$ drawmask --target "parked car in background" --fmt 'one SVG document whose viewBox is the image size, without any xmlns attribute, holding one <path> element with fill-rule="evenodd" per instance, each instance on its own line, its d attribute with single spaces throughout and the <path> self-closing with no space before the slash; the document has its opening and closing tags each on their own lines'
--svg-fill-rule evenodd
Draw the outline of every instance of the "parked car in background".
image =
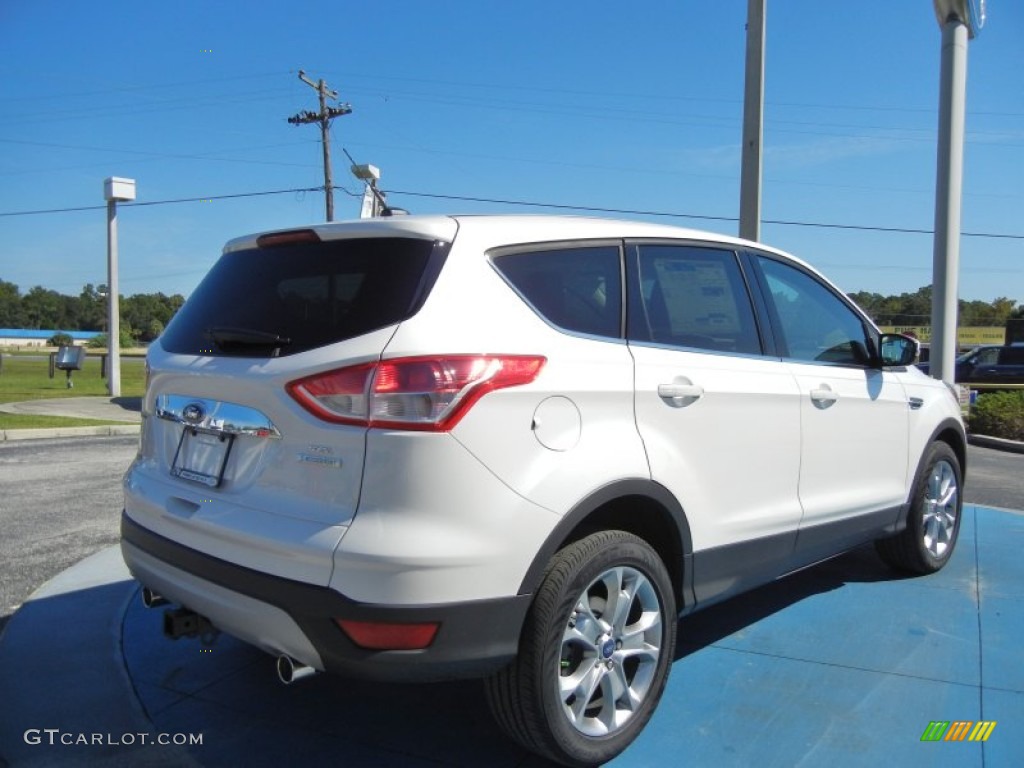
<svg viewBox="0 0 1024 768">
<path fill-rule="evenodd" d="M 955 382 L 969 384 L 1024 384 L 1024 344 L 1017 343 L 1010 345 L 981 345 L 957 357 L 955 363 Z M 925 373 L 931 372 L 929 362 L 918 363 L 918 367 Z"/>
<path fill-rule="evenodd" d="M 318 671 L 400 681 L 482 676 L 494 718 L 523 747 L 567 765 L 599 765 L 623 751 L 651 718 L 672 667 L 678 617 L 870 541 L 893 567 L 916 573 L 937 572 L 952 556 L 960 525 L 966 439 L 957 401 L 950 388 L 915 369 L 916 341 L 880 332 L 847 297 L 805 262 L 766 246 L 720 235 L 642 223 L 564 217 L 413 216 L 318 225 L 235 238 L 149 351 L 140 452 L 126 475 L 121 549 L 148 606 L 167 600 L 180 606 L 165 613 L 165 633 L 173 637 L 221 629 L 273 654 L 285 683 Z"/>
</svg>

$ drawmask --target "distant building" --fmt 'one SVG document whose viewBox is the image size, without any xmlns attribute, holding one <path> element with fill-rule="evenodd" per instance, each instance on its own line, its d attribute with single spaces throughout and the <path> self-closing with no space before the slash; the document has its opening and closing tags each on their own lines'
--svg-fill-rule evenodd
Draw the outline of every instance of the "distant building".
<svg viewBox="0 0 1024 768">
<path fill-rule="evenodd" d="M 0 328 L 0 347 L 40 347 L 47 346 L 47 341 L 57 333 L 64 333 L 68 335 L 78 344 L 84 343 L 97 336 L 102 335 L 101 331 L 66 331 L 50 329 L 18 329 Z"/>
</svg>

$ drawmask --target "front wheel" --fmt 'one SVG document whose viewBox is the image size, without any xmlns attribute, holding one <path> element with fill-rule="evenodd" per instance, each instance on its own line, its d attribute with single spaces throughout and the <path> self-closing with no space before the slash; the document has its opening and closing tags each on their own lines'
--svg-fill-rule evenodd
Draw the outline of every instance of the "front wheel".
<svg viewBox="0 0 1024 768">
<path fill-rule="evenodd" d="M 943 442 L 936 442 L 930 446 L 922 463 L 922 470 L 913 489 L 906 528 L 899 535 L 876 542 L 876 551 L 891 567 L 919 574 L 934 573 L 942 568 L 952 555 L 958 538 L 962 508 L 962 472 L 959 460 L 950 446 Z"/>
<path fill-rule="evenodd" d="M 646 542 L 624 531 L 601 531 L 568 546 L 554 556 L 526 619 L 517 660 L 486 682 L 488 701 L 496 720 L 511 737 L 530 750 L 561 763 L 576 766 L 600 764 L 618 755 L 634 740 L 649 719 L 664 689 L 674 653 L 677 616 L 673 588 L 663 561 Z"/>
</svg>

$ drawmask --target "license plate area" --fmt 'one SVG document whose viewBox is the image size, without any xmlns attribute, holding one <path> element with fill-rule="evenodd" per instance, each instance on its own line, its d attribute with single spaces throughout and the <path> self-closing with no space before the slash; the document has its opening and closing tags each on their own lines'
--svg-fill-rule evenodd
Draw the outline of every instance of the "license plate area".
<svg viewBox="0 0 1024 768">
<path fill-rule="evenodd" d="M 217 488 L 223 483 L 224 475 L 235 437 L 233 434 L 186 427 L 182 432 L 170 471 L 170 475 L 211 488 Z"/>
</svg>

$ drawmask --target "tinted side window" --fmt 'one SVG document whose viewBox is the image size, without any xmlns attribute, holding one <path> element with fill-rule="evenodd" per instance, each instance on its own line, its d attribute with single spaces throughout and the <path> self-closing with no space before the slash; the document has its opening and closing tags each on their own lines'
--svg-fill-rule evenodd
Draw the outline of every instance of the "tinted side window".
<svg viewBox="0 0 1024 768">
<path fill-rule="evenodd" d="M 646 245 L 636 247 L 637 270 L 640 297 L 631 304 L 628 335 L 633 340 L 719 351 L 759 354 L 761 349 L 751 300 L 734 252 L 692 246 Z"/>
<path fill-rule="evenodd" d="M 423 292 L 426 276 L 437 273 L 427 265 L 443 258 L 432 242 L 408 238 L 367 238 L 228 252 L 219 259 L 163 333 L 159 343 L 174 353 L 249 356 L 288 355 L 348 339 L 401 321 L 410 316 Z M 283 345 L 253 343 L 262 333 L 290 340 Z"/>
<path fill-rule="evenodd" d="M 609 245 L 508 253 L 494 258 L 493 262 L 498 270 L 546 320 L 564 329 L 585 334 L 621 338 L 622 294 L 620 248 Z"/>
<path fill-rule="evenodd" d="M 804 271 L 772 259 L 758 257 L 767 282 L 775 312 L 789 357 L 797 360 L 862 366 L 870 364 L 866 332 L 861 318 L 826 286 Z"/>
<path fill-rule="evenodd" d="M 999 358 L 1000 348 L 996 347 L 980 350 L 973 361 L 977 365 L 983 365 L 996 364 Z"/>
<path fill-rule="evenodd" d="M 999 364 L 1008 365 L 1020 365 L 1024 364 L 1024 347 L 1003 347 L 999 354 Z"/>
</svg>

